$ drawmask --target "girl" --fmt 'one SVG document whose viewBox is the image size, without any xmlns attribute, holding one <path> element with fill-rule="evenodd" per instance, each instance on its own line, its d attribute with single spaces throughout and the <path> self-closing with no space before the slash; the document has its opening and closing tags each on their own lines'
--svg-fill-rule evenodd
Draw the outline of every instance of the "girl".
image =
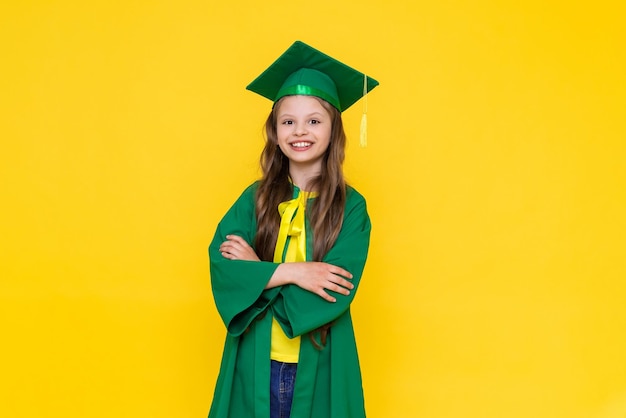
<svg viewBox="0 0 626 418">
<path fill-rule="evenodd" d="M 371 227 L 364 198 L 344 181 L 342 169 L 346 139 L 340 114 L 379 83 L 301 42 L 296 42 L 247 88 L 275 102 L 266 124 L 266 144 L 261 156 L 262 179 L 247 188 L 221 221 L 209 249 L 211 280 L 216 306 L 228 330 L 220 371 L 209 418 L 365 418 L 361 376 L 349 308 L 359 284 L 367 255 Z"/>
</svg>

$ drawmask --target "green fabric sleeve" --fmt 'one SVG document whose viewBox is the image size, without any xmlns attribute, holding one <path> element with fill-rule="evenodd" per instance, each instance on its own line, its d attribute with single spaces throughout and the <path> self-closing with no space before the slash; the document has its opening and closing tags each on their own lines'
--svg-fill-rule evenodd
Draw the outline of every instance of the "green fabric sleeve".
<svg viewBox="0 0 626 418">
<path fill-rule="evenodd" d="M 272 305 L 273 314 L 289 338 L 304 334 L 336 319 L 348 310 L 350 305 L 354 298 L 359 285 L 367 257 L 371 227 L 370 219 L 367 212 L 365 199 L 355 190 L 350 188 L 347 194 L 347 201 L 342 228 L 335 244 L 323 259 L 324 262 L 341 267 L 353 274 L 352 282 L 355 287 L 348 296 L 329 291 L 336 299 L 336 302 L 328 302 L 317 295 L 294 285 L 283 286 L 278 296 Z"/>
<path fill-rule="evenodd" d="M 229 333 L 235 336 L 241 335 L 258 315 L 265 311 L 280 292 L 280 288 L 264 289 L 278 265 L 271 262 L 259 261 L 228 260 L 221 255 L 219 248 L 229 234 L 238 235 L 253 245 L 256 231 L 256 223 L 254 197 L 256 190 L 256 183 L 245 190 L 239 198 L 229 210 L 219 224 L 214 237 L 209 247 L 210 271 L 212 289 L 217 309 Z"/>
</svg>

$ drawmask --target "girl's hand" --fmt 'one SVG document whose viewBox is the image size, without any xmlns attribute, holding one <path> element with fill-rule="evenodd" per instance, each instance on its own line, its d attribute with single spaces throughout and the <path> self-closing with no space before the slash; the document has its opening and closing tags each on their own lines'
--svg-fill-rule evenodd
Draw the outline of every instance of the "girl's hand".
<svg viewBox="0 0 626 418">
<path fill-rule="evenodd" d="M 326 292 L 329 290 L 344 295 L 349 295 L 354 286 L 349 280 L 353 278 L 352 274 L 342 268 L 327 263 L 319 262 L 297 262 L 295 263 L 283 263 L 277 269 L 274 275 L 279 277 L 279 281 L 282 276 L 287 282 L 292 283 L 310 292 L 318 295 L 329 302 L 336 302 L 335 298 Z"/>
<path fill-rule="evenodd" d="M 223 257 L 232 260 L 261 261 L 251 246 L 242 238 L 236 235 L 226 235 L 227 240 L 220 245 L 220 251 Z"/>
</svg>

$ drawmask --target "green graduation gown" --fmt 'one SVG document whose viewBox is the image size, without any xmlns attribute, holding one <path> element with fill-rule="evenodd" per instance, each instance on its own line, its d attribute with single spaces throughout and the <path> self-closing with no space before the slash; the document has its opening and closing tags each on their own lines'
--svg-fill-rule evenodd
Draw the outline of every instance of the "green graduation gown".
<svg viewBox="0 0 626 418">
<path fill-rule="evenodd" d="M 227 328 L 227 333 L 220 371 L 217 381 L 209 418 L 269 418 L 270 340 L 272 317 L 276 318 L 288 337 L 301 336 L 300 352 L 291 414 L 291 418 L 365 418 L 362 382 L 350 310 L 366 262 L 371 226 L 364 198 L 354 189 L 348 186 L 343 224 L 337 241 L 322 261 L 344 268 L 353 274 L 355 288 L 348 297 L 330 291 L 338 301 L 332 303 L 295 285 L 287 285 L 265 290 L 266 284 L 279 264 L 262 261 L 227 260 L 221 254 L 218 248 L 228 234 L 238 235 L 252 244 L 256 235 L 255 194 L 257 187 L 257 182 L 246 189 L 220 222 L 214 238 L 209 247 L 211 283 L 217 309 Z M 333 321 L 324 349 L 318 350 L 311 342 L 307 333 Z M 312 233 L 307 233 L 307 260 L 312 253 Z M 294 185 L 294 198 L 299 193 Z"/>
</svg>

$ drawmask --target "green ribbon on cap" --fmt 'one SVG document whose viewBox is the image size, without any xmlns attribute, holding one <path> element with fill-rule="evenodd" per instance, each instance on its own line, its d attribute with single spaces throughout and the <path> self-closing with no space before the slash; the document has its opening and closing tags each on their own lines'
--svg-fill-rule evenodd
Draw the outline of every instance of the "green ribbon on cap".
<svg viewBox="0 0 626 418">
<path fill-rule="evenodd" d="M 332 105 L 336 108 L 341 112 L 340 104 L 337 98 L 319 89 L 313 87 L 297 84 L 299 85 L 294 85 L 283 88 L 279 91 L 274 101 L 278 101 L 281 97 L 292 95 L 300 95 L 313 96 L 318 97 L 326 101 Z"/>
</svg>

